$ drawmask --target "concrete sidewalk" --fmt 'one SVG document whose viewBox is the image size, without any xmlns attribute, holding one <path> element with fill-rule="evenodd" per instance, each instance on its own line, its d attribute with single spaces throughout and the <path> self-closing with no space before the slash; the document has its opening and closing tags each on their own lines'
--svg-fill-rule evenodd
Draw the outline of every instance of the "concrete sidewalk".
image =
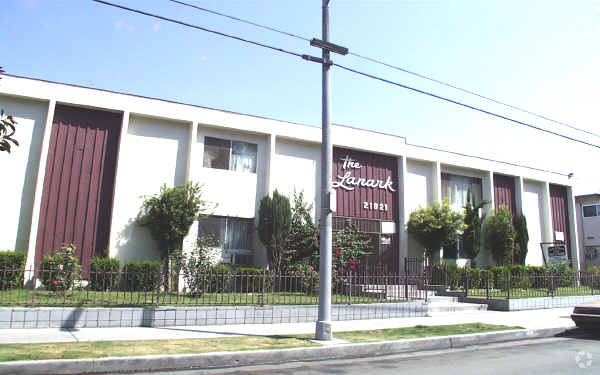
<svg viewBox="0 0 600 375">
<path fill-rule="evenodd" d="M 85 342 L 98 341 L 151 340 L 183 339 L 229 337 L 239 335 L 277 335 L 314 333 L 316 323 L 284 323 L 282 324 L 261 324 L 202 326 L 164 327 L 157 328 L 143 327 L 97 328 L 62 329 L 58 328 L 28 329 L 1 329 L 0 344 L 19 343 Z M 573 308 L 533 310 L 510 312 L 483 311 L 444 313 L 434 313 L 429 317 L 423 317 L 332 322 L 334 332 L 360 330 L 370 330 L 386 328 L 411 327 L 417 325 L 443 325 L 479 322 L 483 323 L 522 327 L 531 330 L 553 328 L 570 328 L 574 326 L 570 316 Z"/>
</svg>

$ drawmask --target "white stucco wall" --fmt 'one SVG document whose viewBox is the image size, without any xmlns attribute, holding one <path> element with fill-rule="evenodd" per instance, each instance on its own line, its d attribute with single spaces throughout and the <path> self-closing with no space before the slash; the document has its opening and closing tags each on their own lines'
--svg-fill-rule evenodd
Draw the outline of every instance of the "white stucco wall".
<svg viewBox="0 0 600 375">
<path fill-rule="evenodd" d="M 539 266 L 544 264 L 542 251 L 540 245 L 543 240 L 543 228 L 542 224 L 544 219 L 542 214 L 543 200 L 543 191 L 544 187 L 542 183 L 536 181 L 524 180 L 523 188 L 522 211 L 526 218 L 527 222 L 527 227 L 529 236 L 528 251 L 525 264 Z"/>
<path fill-rule="evenodd" d="M 292 142 L 294 141 L 278 139 L 275 152 L 275 160 L 273 164 L 273 186 L 281 193 L 288 196 L 291 201 L 295 192 L 303 192 L 305 201 L 312 206 L 312 215 L 316 222 L 318 222 L 317 216 L 320 212 L 320 197 L 321 175 L 320 171 L 321 155 L 320 145 L 315 144 Z"/>
<path fill-rule="evenodd" d="M 407 159 L 407 174 L 405 178 L 405 203 L 408 216 L 414 211 L 419 208 L 424 208 L 432 204 L 434 200 L 434 194 L 433 190 L 435 186 L 432 180 L 434 173 L 434 163 L 419 161 L 412 159 Z M 419 243 L 412 237 L 408 235 L 408 257 L 419 257 L 423 255 L 423 250 Z"/>
<path fill-rule="evenodd" d="M 185 183 L 185 174 L 188 143 L 189 125 L 175 122 L 132 115 L 124 144 L 124 149 L 120 150 L 111 232 L 110 251 L 110 256 L 120 258 L 122 264 L 131 259 L 143 260 L 148 259 L 160 259 L 157 245 L 146 228 L 139 226 L 135 221 L 139 213 L 145 195 L 158 194 L 163 183 L 170 187 Z"/>
<path fill-rule="evenodd" d="M 13 116 L 17 123 L 14 138 L 19 142 L 19 146 L 13 146 L 10 153 L 0 151 L 0 170 L 2 174 L 2 181 L 0 185 L 2 200 L 0 234 L 0 250 L 18 250 L 27 251 L 29 244 L 35 188 L 37 179 L 41 148 L 48 108 L 48 103 L 5 96 L 0 95 L 0 108 L 4 109 L 6 113 Z"/>
<path fill-rule="evenodd" d="M 213 203 L 218 202 L 212 213 L 213 215 L 247 218 L 255 218 L 260 200 L 265 194 L 265 178 L 267 143 L 267 137 L 248 133 L 242 134 L 203 126 L 199 126 L 196 142 L 192 143 L 194 159 L 189 179 L 203 184 L 203 199 Z M 227 170 L 207 168 L 203 168 L 203 158 L 204 140 L 206 136 L 228 140 L 234 140 L 257 144 L 257 160 L 256 173 L 246 173 Z"/>
</svg>

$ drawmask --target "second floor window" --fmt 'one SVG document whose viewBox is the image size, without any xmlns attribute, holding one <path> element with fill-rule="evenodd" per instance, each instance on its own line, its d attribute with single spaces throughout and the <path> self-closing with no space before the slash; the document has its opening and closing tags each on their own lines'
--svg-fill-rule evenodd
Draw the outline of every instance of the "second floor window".
<svg viewBox="0 0 600 375">
<path fill-rule="evenodd" d="M 204 148 L 204 154 L 203 167 L 210 168 L 230 170 L 239 172 L 256 173 L 257 151 L 257 146 L 256 144 L 239 141 L 233 141 L 210 137 L 205 137 Z"/>
</svg>

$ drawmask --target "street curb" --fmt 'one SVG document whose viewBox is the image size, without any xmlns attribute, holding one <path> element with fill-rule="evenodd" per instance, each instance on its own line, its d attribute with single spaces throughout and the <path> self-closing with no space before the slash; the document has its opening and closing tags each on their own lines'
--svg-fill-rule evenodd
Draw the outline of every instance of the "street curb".
<svg viewBox="0 0 600 375">
<path fill-rule="evenodd" d="M 59 360 L 24 361 L 0 363 L 0 374 L 43 375 L 90 374 L 154 371 L 186 370 L 233 367 L 255 365 L 269 365 L 292 362 L 326 360 L 376 356 L 435 350 L 441 350 L 486 344 L 542 338 L 556 336 L 572 327 L 539 329 L 502 331 L 496 332 L 402 340 L 370 343 L 346 344 L 335 346 L 282 349 L 276 351 L 278 355 L 273 355 L 274 350 L 265 350 L 230 352 L 220 352 L 197 354 L 161 355 L 130 357 L 114 357 L 94 359 Z"/>
</svg>

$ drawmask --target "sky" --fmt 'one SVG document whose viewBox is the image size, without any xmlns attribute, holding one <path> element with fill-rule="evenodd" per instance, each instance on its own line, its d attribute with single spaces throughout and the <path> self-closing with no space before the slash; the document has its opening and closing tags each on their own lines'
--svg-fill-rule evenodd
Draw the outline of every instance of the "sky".
<svg viewBox="0 0 600 375">
<path fill-rule="evenodd" d="M 299 58 L 142 15 L 134 14 L 87 0 L 2 0 L 0 11 L 2 55 L 0 65 L 9 74 L 135 94 L 311 125 L 321 126 L 321 66 Z M 600 1 L 504 0 L 472 1 L 426 0 L 330 0 L 330 40 L 356 53 L 425 75 L 600 135 L 600 72 Z M 500 160 L 573 175 L 574 194 L 600 193 L 600 149 L 551 135 L 394 86 L 335 68 L 331 72 L 332 122 L 406 137 L 408 143 Z M 280 29 L 308 38 L 321 37 L 321 0 L 181 0 L 189 3 Z M 351 56 L 333 56 L 334 62 L 600 146 L 600 136 L 592 135 L 440 85 L 424 79 Z M 321 51 L 300 40 L 185 7 L 166 0 L 108 0 L 115 3 L 300 53 L 319 56 Z"/>
</svg>

